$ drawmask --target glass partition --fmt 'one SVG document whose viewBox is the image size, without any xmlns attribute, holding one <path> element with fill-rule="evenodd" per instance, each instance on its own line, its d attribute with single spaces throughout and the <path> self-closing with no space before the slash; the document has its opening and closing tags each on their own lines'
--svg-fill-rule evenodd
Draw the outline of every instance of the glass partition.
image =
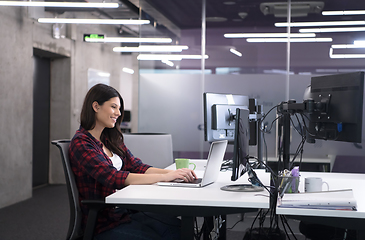
<svg viewBox="0 0 365 240">
<path fill-rule="evenodd" d="M 205 157 L 209 144 L 204 141 L 203 130 L 204 124 L 202 102 L 204 92 L 239 94 L 255 98 L 265 114 L 280 102 L 295 99 L 301 103 L 306 88 L 310 83 L 311 76 L 350 71 L 364 70 L 363 48 L 350 46 L 354 40 L 360 40 L 365 30 L 349 33 L 320 32 L 326 27 L 297 27 L 296 23 L 348 20 L 360 20 L 364 15 L 340 16 L 323 15 L 322 12 L 331 10 L 344 11 L 343 6 L 336 1 L 314 2 L 293 2 L 289 1 L 260 3 L 256 1 L 218 1 L 203 1 L 164 1 L 165 7 L 160 6 L 158 1 L 139 1 L 142 5 L 147 2 L 159 10 L 163 17 L 152 11 L 141 7 L 140 18 L 154 20 L 153 30 L 150 26 L 141 26 L 140 37 L 160 36 L 172 38 L 171 44 L 188 47 L 179 53 L 166 52 L 170 55 L 187 55 L 200 56 L 204 50 L 207 57 L 204 62 L 199 58 L 195 59 L 139 60 L 139 113 L 138 132 L 168 132 L 172 134 L 175 154 L 176 157 Z M 304 157 L 328 157 L 328 154 L 336 154 L 352 148 L 351 144 L 339 147 L 333 143 L 319 141 L 313 145 L 305 145 Z M 277 153 L 276 113 L 275 109 L 264 119 L 263 124 L 267 131 L 265 135 L 265 151 L 268 157 L 275 157 Z M 301 138 L 295 131 L 295 123 L 293 123 L 291 151 L 295 152 Z M 251 147 L 249 152 L 256 155 L 256 147 Z M 207 29 L 204 35 L 204 25 Z M 234 150 L 229 146 L 229 152 Z"/>
</svg>

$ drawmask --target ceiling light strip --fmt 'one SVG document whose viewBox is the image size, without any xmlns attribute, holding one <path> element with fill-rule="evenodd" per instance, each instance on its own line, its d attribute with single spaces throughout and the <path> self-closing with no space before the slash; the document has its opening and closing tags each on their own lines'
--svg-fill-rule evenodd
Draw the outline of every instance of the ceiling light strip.
<svg viewBox="0 0 365 240">
<path fill-rule="evenodd" d="M 129 43 L 171 43 L 173 39 L 169 38 L 137 38 L 119 37 L 106 37 L 103 39 L 85 39 L 86 42 L 101 43 L 122 43 L 120 42 Z"/>
<path fill-rule="evenodd" d="M 175 66 L 174 65 L 174 63 L 168 60 L 161 60 L 161 62 L 171 67 Z"/>
<path fill-rule="evenodd" d="M 357 46 L 359 46 L 364 47 L 365 45 L 365 40 L 355 40 L 353 44 Z"/>
<path fill-rule="evenodd" d="M 62 7 L 89 8 L 118 8 L 120 4 L 116 3 L 101 3 L 81 2 L 50 2 L 30 1 L 0 1 L 0 6 L 17 6 L 38 7 Z"/>
<path fill-rule="evenodd" d="M 232 48 L 230 48 L 230 52 L 240 57 L 242 57 L 242 53 Z"/>
<path fill-rule="evenodd" d="M 40 18 L 39 17 L 38 22 L 43 23 L 57 23 L 78 24 L 108 24 L 129 25 L 137 25 L 148 24 L 151 22 L 148 20 L 138 20 L 118 19 L 81 19 L 61 18 Z"/>
<path fill-rule="evenodd" d="M 189 49 L 188 48 L 188 46 L 180 46 L 176 45 L 160 46 L 162 45 L 157 46 L 151 45 L 153 46 L 147 45 L 142 45 L 144 46 L 132 47 L 114 47 L 113 50 L 115 52 L 180 52 L 183 50 Z"/>
<path fill-rule="evenodd" d="M 329 53 L 330 58 L 339 59 L 348 59 L 361 58 L 365 58 L 365 54 L 333 54 L 333 48 L 330 48 Z"/>
<path fill-rule="evenodd" d="M 271 42 L 275 43 L 280 42 L 284 42 L 282 43 L 288 42 L 288 39 L 286 38 L 247 38 L 246 41 L 249 42 L 254 42 L 258 43 L 265 42 Z M 332 38 L 292 38 L 294 39 L 290 39 L 290 42 L 332 42 Z"/>
<path fill-rule="evenodd" d="M 288 34 L 286 33 L 227 33 L 223 35 L 226 38 L 259 38 L 264 37 L 262 38 L 277 37 L 288 37 Z M 289 37 L 314 37 L 317 36 L 313 33 L 307 33 L 309 34 L 303 33 L 293 33 L 289 35 L 291 36 Z"/>
<path fill-rule="evenodd" d="M 122 71 L 130 74 L 134 74 L 134 70 L 129 68 L 124 67 L 123 66 Z"/>
<path fill-rule="evenodd" d="M 203 57 L 200 55 L 181 55 L 163 54 L 139 54 L 137 57 L 138 60 L 162 60 L 179 61 L 185 59 L 200 59 Z M 204 58 L 206 59 L 209 57 L 206 54 Z"/>
<path fill-rule="evenodd" d="M 303 27 L 322 26 L 338 26 L 357 25 L 365 25 L 365 21 L 330 21 L 326 22 L 292 22 L 290 23 L 290 27 Z M 278 27 L 288 27 L 288 23 L 286 22 L 282 22 L 280 23 L 275 23 L 275 26 Z"/>
<path fill-rule="evenodd" d="M 330 46 L 334 49 L 352 49 L 361 48 L 365 48 L 365 45 L 347 44 L 337 44 Z"/>
<path fill-rule="evenodd" d="M 311 28 L 299 29 L 299 32 L 304 33 L 317 33 L 334 32 L 352 32 L 365 31 L 365 27 L 351 27 L 347 28 Z"/>
<path fill-rule="evenodd" d="M 344 11 L 322 11 L 322 15 L 330 16 L 343 15 L 365 15 L 365 10 L 346 10 Z"/>
</svg>

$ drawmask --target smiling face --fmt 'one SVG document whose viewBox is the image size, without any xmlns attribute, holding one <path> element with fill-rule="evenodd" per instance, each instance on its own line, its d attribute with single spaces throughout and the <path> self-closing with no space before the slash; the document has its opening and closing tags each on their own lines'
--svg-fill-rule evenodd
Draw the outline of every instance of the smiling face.
<svg viewBox="0 0 365 240">
<path fill-rule="evenodd" d="M 100 105 L 96 102 L 97 101 L 93 102 L 93 108 L 95 112 L 95 117 L 96 121 L 95 126 L 97 128 L 112 128 L 114 127 L 117 120 L 121 115 L 120 109 L 121 105 L 119 97 L 114 97 L 106 101 L 101 105 Z"/>
</svg>

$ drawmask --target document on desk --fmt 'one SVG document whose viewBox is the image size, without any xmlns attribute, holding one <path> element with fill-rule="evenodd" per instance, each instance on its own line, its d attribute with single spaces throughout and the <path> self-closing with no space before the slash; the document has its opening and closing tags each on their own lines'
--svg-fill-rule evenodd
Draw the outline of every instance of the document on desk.
<svg viewBox="0 0 365 240">
<path fill-rule="evenodd" d="M 279 197 L 278 203 L 278 207 L 289 208 L 296 208 L 317 209 L 340 210 L 349 210 L 356 211 L 357 204 L 355 198 L 354 198 L 352 189 L 346 189 L 342 190 L 332 191 L 327 191 L 308 193 L 299 193 L 285 194 L 281 200 Z"/>
</svg>

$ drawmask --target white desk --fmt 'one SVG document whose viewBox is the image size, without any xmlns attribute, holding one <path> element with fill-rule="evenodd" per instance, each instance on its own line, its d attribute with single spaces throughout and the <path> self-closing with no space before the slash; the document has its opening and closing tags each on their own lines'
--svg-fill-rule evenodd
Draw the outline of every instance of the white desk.
<svg viewBox="0 0 365 240">
<path fill-rule="evenodd" d="M 232 192 L 219 190 L 221 187 L 229 184 L 248 183 L 247 174 L 235 182 L 230 181 L 231 171 L 220 172 L 218 179 L 215 183 L 202 188 L 168 187 L 153 185 L 131 185 L 106 197 L 106 203 L 119 204 L 127 208 L 143 211 L 153 211 L 175 215 L 182 216 L 182 239 L 193 239 L 193 221 L 195 216 L 209 216 L 222 215 L 252 211 L 262 208 L 269 208 L 269 194 L 267 191 L 255 192 Z M 266 185 L 270 185 L 270 174 L 261 169 L 255 171 L 262 182 Z M 203 160 L 196 160 L 192 161 L 197 165 L 196 174 L 201 178 L 206 162 Z M 168 168 L 175 168 L 173 165 Z"/>
<path fill-rule="evenodd" d="M 364 189 L 365 183 L 365 174 L 353 174 L 337 173 L 301 172 L 301 175 L 299 188 L 300 192 L 304 192 L 304 181 L 305 177 L 320 177 L 329 184 L 329 190 L 353 189 L 354 198 L 357 200 L 357 211 L 346 211 L 332 210 L 310 209 L 288 208 L 276 207 L 276 214 L 285 215 L 310 222 L 322 224 L 332 225 L 332 226 L 365 231 L 364 227 L 365 221 L 365 193 Z M 358 238 L 361 239 L 365 239 L 365 238 Z"/>
</svg>

